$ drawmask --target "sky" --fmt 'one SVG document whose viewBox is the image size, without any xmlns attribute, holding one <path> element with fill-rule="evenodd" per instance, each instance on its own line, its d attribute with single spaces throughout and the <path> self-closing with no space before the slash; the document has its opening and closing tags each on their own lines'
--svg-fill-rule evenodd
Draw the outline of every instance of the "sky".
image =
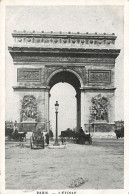
<svg viewBox="0 0 129 194">
<path fill-rule="evenodd" d="M 116 44 L 116 48 L 121 49 L 120 55 L 116 60 L 116 66 L 115 73 L 116 71 L 115 80 L 116 91 L 115 96 L 115 105 L 116 109 L 115 116 L 116 120 L 120 120 L 124 118 L 124 81 L 123 44 L 123 33 L 124 35 L 123 27 L 124 23 L 123 16 L 123 6 L 84 6 L 72 5 L 70 6 L 11 6 L 6 7 L 6 56 L 6 120 L 10 119 L 15 120 L 15 116 L 12 111 L 13 109 L 13 91 L 12 87 L 13 83 L 13 67 L 12 59 L 8 51 L 8 46 L 11 46 L 13 43 L 13 39 L 11 33 L 15 30 L 19 31 L 23 30 L 30 31 L 53 31 L 57 32 L 61 31 L 66 32 L 84 32 L 95 33 L 93 32 L 102 33 L 115 33 L 117 37 Z M 53 105 L 57 99 L 60 105 L 59 124 L 59 129 L 63 124 L 63 128 L 60 130 L 64 130 L 68 127 L 72 128 L 75 127 L 76 119 L 76 112 L 75 110 L 76 106 L 75 95 L 75 91 L 73 87 L 68 84 L 59 83 L 54 86 L 51 90 L 51 119 L 53 124 L 55 121 L 55 113 Z M 58 90 L 62 96 L 56 96 Z M 67 107 L 65 101 L 69 98 L 67 105 Z M 67 96 L 64 94 L 70 94 Z M 70 119 L 67 118 L 70 117 Z"/>
</svg>

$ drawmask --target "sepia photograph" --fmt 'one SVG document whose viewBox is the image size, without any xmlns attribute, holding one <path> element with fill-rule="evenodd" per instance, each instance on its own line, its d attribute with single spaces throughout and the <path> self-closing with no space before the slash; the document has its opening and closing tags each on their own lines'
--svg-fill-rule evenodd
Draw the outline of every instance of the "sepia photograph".
<svg viewBox="0 0 129 194">
<path fill-rule="evenodd" d="M 16 5 L 16 6 L 5 6 L 5 122 L 5 190 L 60 190 L 65 189 L 72 191 L 82 189 L 124 189 L 124 6 L 120 5 L 42 5 L 28 6 Z"/>
</svg>

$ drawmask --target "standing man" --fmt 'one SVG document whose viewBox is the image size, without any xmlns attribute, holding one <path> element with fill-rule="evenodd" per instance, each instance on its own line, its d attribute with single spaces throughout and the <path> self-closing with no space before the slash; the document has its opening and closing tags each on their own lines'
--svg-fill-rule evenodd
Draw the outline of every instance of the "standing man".
<svg viewBox="0 0 129 194">
<path fill-rule="evenodd" d="M 44 136 L 46 136 L 46 141 L 48 147 L 49 144 L 49 133 L 48 133 Z"/>
<path fill-rule="evenodd" d="M 79 131 L 82 135 L 84 133 L 83 129 L 81 128 L 83 127 L 80 127 Z"/>
</svg>

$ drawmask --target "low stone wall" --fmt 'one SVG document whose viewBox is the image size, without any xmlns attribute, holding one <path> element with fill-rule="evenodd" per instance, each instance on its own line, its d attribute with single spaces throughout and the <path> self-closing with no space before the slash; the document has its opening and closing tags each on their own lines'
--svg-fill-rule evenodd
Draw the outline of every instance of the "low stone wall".
<svg viewBox="0 0 129 194">
<path fill-rule="evenodd" d="M 90 132 L 88 131 L 93 132 L 103 132 L 101 133 L 106 132 L 114 132 L 115 129 L 114 128 L 115 125 L 114 124 L 104 123 L 96 123 L 92 124 L 85 124 L 85 131 L 86 131 Z"/>
<path fill-rule="evenodd" d="M 91 132 L 92 138 L 116 138 L 116 136 L 115 132 L 111 131 L 113 132 Z"/>
</svg>

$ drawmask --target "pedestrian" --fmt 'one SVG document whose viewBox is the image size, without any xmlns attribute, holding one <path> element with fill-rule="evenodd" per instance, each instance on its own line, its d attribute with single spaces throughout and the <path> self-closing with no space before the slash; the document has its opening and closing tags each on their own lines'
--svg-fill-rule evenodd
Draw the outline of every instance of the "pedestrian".
<svg viewBox="0 0 129 194">
<path fill-rule="evenodd" d="M 79 132 L 83 134 L 84 132 L 82 128 L 83 127 L 80 127 Z"/>
<path fill-rule="evenodd" d="M 14 135 L 13 136 L 15 141 L 18 141 L 19 137 L 17 126 L 15 128 Z"/>
<path fill-rule="evenodd" d="M 48 133 L 44 136 L 46 136 L 46 143 L 48 147 L 49 144 L 49 133 Z"/>
<path fill-rule="evenodd" d="M 62 145 L 64 144 L 64 139 L 65 138 L 61 137 Z"/>
</svg>

